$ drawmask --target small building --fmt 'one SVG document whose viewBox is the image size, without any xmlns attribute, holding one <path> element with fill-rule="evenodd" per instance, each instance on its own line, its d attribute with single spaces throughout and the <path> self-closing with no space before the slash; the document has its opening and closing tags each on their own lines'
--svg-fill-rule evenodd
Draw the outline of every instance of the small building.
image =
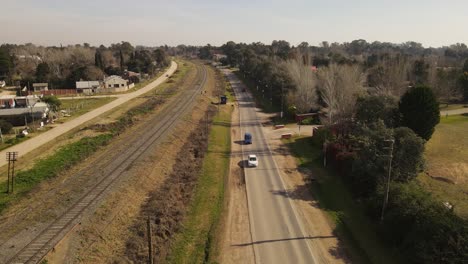
<svg viewBox="0 0 468 264">
<path fill-rule="evenodd" d="M 33 83 L 33 86 L 34 92 L 43 91 L 47 91 L 48 89 L 48 83 Z"/>
<path fill-rule="evenodd" d="M 0 97 L 0 118 L 5 120 L 15 126 L 25 125 L 28 123 L 46 118 L 48 116 L 49 110 L 48 106 L 45 102 L 40 102 L 38 97 L 32 95 L 24 96 L 4 95 Z"/>
<path fill-rule="evenodd" d="M 102 86 L 100 81 L 79 81 L 77 82 L 76 83 L 76 87 L 77 93 L 91 94 L 97 92 L 97 90 L 101 88 L 101 86 Z"/>
<path fill-rule="evenodd" d="M 127 88 L 128 90 L 128 80 L 126 80 L 119 76 L 115 75 L 112 75 L 104 79 L 104 89 L 113 88 Z"/>
<path fill-rule="evenodd" d="M 16 95 L 4 95 L 0 96 L 0 107 L 1 109 L 8 108 L 12 108 L 16 107 L 16 103 L 15 101 Z"/>
</svg>

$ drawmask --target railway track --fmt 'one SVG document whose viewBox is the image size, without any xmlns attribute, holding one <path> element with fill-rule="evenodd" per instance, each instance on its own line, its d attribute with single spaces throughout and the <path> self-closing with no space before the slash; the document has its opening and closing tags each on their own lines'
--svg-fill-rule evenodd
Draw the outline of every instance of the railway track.
<svg viewBox="0 0 468 264">
<path fill-rule="evenodd" d="M 177 120 L 193 106 L 196 95 L 199 94 L 207 79 L 207 72 L 205 66 L 201 65 L 197 67 L 198 79 L 191 85 L 191 89 L 185 91 L 162 110 L 160 114 L 148 121 L 147 124 L 152 125 L 148 129 L 126 144 L 129 147 L 123 152 L 117 153 L 104 164 L 93 170 L 100 171 L 99 175 L 95 175 L 100 178 L 97 183 L 91 187 L 75 202 L 38 234 L 32 238 L 30 242 L 9 259 L 6 263 L 38 263 L 73 227 L 77 223 L 81 217 L 92 205 L 103 197 L 110 186 L 118 180 L 132 165 L 136 161 L 145 153 L 158 142 L 164 138 L 177 122 Z M 87 171 L 82 171 L 78 173 L 83 175 Z"/>
</svg>

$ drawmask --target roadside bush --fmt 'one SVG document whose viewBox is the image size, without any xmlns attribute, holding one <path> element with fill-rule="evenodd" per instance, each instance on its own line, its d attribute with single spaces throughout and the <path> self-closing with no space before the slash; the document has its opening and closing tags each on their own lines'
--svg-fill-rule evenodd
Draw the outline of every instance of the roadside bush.
<svg viewBox="0 0 468 264">
<path fill-rule="evenodd" d="M 395 247 L 406 256 L 409 263 L 465 263 L 468 258 L 468 221 L 461 219 L 443 205 L 441 201 L 437 200 L 415 182 L 405 184 L 394 184 L 391 186 L 389 202 L 380 233 L 391 246 Z M 383 188 L 375 201 L 383 201 Z"/>
<path fill-rule="evenodd" d="M 375 96 L 367 96 L 358 98 L 356 105 L 356 120 L 361 123 L 367 125 L 377 122 L 381 119 L 385 124 L 389 128 L 398 126 L 399 117 L 398 103 L 396 99 L 392 97 L 388 96 Z"/>
<path fill-rule="evenodd" d="M 393 154 L 392 169 L 392 179 L 396 181 L 407 182 L 415 178 L 418 173 L 422 171 L 424 162 L 423 154 L 424 152 L 424 140 L 416 135 L 411 129 L 405 127 L 402 127 L 394 129 L 394 137 L 395 141 Z"/>
<path fill-rule="evenodd" d="M 6 134 L 10 132 L 13 127 L 12 124 L 7 121 L 3 119 L 0 119 L 0 125 L 1 133 Z"/>
<path fill-rule="evenodd" d="M 331 132 L 329 128 L 324 127 L 320 127 L 320 128 L 314 130 L 312 140 L 312 144 L 318 147 L 322 148 L 323 144 L 326 140 L 332 140 L 333 138 L 332 132 Z"/>
</svg>

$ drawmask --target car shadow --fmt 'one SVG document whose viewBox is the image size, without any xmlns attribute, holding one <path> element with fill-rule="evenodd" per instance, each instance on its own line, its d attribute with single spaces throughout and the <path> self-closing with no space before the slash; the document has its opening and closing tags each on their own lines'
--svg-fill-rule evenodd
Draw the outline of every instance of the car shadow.
<svg viewBox="0 0 468 264">
<path fill-rule="evenodd" d="M 236 144 L 241 145 L 245 145 L 244 140 L 237 140 L 233 142 Z"/>
<path fill-rule="evenodd" d="M 237 165 L 241 168 L 247 168 L 248 167 L 247 164 L 247 160 L 243 160 L 239 161 Z"/>
</svg>

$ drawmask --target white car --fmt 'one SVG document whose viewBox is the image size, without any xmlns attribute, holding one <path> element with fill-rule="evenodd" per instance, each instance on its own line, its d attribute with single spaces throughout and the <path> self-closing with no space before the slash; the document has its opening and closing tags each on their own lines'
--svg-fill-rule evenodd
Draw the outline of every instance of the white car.
<svg viewBox="0 0 468 264">
<path fill-rule="evenodd" d="M 258 165 L 258 160 L 256 155 L 251 154 L 251 155 L 248 156 L 248 166 L 251 167 L 257 167 Z"/>
</svg>

